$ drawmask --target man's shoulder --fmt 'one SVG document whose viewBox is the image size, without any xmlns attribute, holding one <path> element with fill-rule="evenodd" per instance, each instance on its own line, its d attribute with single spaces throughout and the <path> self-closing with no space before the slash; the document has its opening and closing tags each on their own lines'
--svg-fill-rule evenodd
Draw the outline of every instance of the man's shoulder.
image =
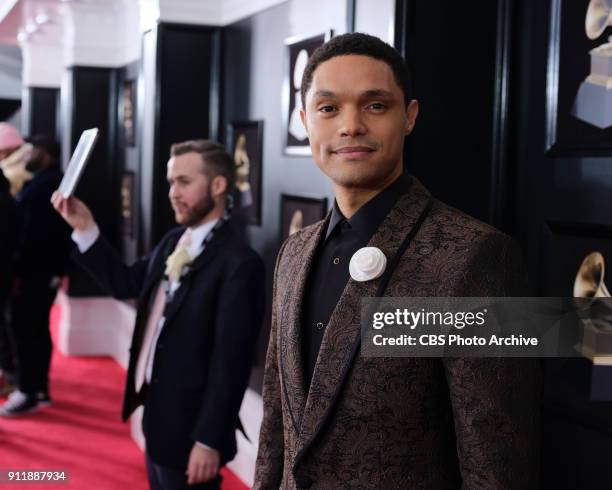
<svg viewBox="0 0 612 490">
<path fill-rule="evenodd" d="M 252 248 L 249 244 L 240 237 L 234 236 L 234 239 L 229 241 L 227 245 L 222 247 L 228 260 L 235 262 L 245 263 L 250 262 L 256 262 L 263 265 L 263 261 L 259 253 Z"/>
<path fill-rule="evenodd" d="M 501 245 L 506 245 L 513 241 L 511 237 L 491 225 L 480 220 L 460 210 L 440 201 L 436 200 L 431 213 L 431 220 L 429 225 L 438 229 L 441 234 L 452 240 L 465 240 L 470 242 L 474 245 L 479 245 L 484 242 L 497 243 Z"/>
<path fill-rule="evenodd" d="M 457 290 L 466 296 L 525 296 L 530 290 L 521 250 L 515 240 L 498 229 L 446 204 L 436 202 L 432 214 L 432 228 L 428 231 L 440 245 L 440 250 L 444 250 L 442 257 L 451 257 L 456 270 L 461 270 L 461 288 Z"/>
<path fill-rule="evenodd" d="M 217 246 L 225 263 L 232 267 L 240 267 L 245 266 L 257 269 L 263 268 L 263 261 L 259 253 L 252 248 L 241 234 L 236 232 L 230 225 L 225 225 L 217 231 Z"/>
</svg>

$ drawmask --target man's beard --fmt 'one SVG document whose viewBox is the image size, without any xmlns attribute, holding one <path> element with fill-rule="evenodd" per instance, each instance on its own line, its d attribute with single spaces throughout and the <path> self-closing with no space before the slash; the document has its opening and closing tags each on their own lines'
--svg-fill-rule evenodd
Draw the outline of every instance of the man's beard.
<svg viewBox="0 0 612 490">
<path fill-rule="evenodd" d="M 205 196 L 192 208 L 187 211 L 185 220 L 184 225 L 189 227 L 194 225 L 198 223 L 204 219 L 215 207 L 215 202 L 211 195 L 211 186 L 209 185 Z"/>
</svg>

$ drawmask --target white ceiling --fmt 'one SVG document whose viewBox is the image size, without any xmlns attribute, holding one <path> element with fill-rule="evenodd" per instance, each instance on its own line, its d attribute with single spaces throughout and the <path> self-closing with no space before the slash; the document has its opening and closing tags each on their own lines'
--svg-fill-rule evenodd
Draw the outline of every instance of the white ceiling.
<svg viewBox="0 0 612 490">
<path fill-rule="evenodd" d="M 22 75 L 23 47 L 63 46 L 67 53 L 81 52 L 84 43 L 89 50 L 122 41 L 124 37 L 119 30 L 134 23 L 126 22 L 128 11 L 140 11 L 140 29 L 135 28 L 127 38 L 130 45 L 135 37 L 137 42 L 141 32 L 150 28 L 158 21 L 200 24 L 205 25 L 226 25 L 287 0 L 0 0 L 0 72 L 19 79 Z M 36 64 L 47 59 L 38 57 Z M 56 59 L 48 62 L 56 64 Z M 65 57 L 64 61 L 71 61 Z"/>
<path fill-rule="evenodd" d="M 53 35 L 54 32 L 61 31 L 61 26 L 62 20 L 61 13 L 63 6 L 70 2 L 58 0 L 19 0 L 15 2 L 13 7 L 0 22 L 0 44 L 18 46 L 18 41 L 17 37 L 20 30 L 28 30 L 27 37 L 40 37 Z M 71 0 L 74 2 L 83 3 L 94 1 L 92 0 Z M 104 3 L 104 0 L 95 0 L 95 1 Z M 15 0 L 8 0 L 9 3 Z"/>
<path fill-rule="evenodd" d="M 288 0 L 0 0 L 0 44 L 17 45 L 19 31 L 30 31 L 21 35 L 24 40 L 35 40 L 41 37 L 60 36 L 64 13 L 71 7 L 77 7 L 80 11 L 91 9 L 93 14 L 107 13 L 123 3 L 131 1 L 138 5 L 143 15 L 155 10 L 159 19 L 164 21 L 210 25 L 225 25 Z M 13 5 L 3 18 L 2 12 Z"/>
</svg>

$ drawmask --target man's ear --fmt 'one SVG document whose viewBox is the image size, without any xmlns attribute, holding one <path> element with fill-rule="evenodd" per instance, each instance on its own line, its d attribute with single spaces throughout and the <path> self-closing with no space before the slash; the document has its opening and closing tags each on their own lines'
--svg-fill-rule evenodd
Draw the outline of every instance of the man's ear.
<svg viewBox="0 0 612 490">
<path fill-rule="evenodd" d="M 228 188 L 228 184 L 227 180 L 224 176 L 218 175 L 213 178 L 211 185 L 211 189 L 212 197 L 215 198 L 220 196 L 226 192 Z"/>
<path fill-rule="evenodd" d="M 413 131 L 419 111 L 419 104 L 416 99 L 412 99 L 409 103 L 406 110 L 406 114 L 405 135 L 409 135 Z"/>
<path fill-rule="evenodd" d="M 302 107 L 299 112 L 302 123 L 305 129 L 307 134 L 308 134 L 308 129 L 305 111 Z"/>
</svg>

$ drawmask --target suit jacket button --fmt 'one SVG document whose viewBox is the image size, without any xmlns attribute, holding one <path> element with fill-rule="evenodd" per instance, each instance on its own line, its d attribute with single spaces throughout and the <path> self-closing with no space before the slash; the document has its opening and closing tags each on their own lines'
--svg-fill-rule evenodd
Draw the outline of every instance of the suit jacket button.
<svg viewBox="0 0 612 490">
<path fill-rule="evenodd" d="M 162 349 L 164 348 L 164 344 L 160 344 L 158 343 L 156 347 L 158 348 L 156 349 Z"/>
<path fill-rule="evenodd" d="M 299 488 L 307 489 L 311 487 L 313 484 L 313 479 L 306 475 L 298 475 L 296 478 L 296 484 L 297 482 Z"/>
<path fill-rule="evenodd" d="M 153 378 L 152 381 L 153 383 L 157 383 L 159 382 L 158 378 Z"/>
</svg>

